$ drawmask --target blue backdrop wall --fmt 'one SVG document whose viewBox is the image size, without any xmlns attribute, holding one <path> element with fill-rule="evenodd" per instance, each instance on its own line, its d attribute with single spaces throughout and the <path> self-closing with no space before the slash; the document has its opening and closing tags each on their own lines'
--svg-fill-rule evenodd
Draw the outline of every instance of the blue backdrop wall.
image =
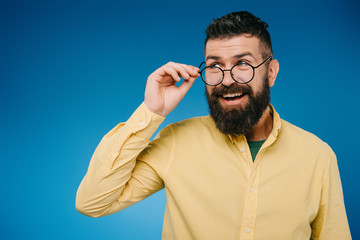
<svg viewBox="0 0 360 240">
<path fill-rule="evenodd" d="M 280 62 L 280 71 L 276 84 L 272 89 L 272 102 L 283 118 L 317 135 L 330 145 L 337 154 L 349 222 L 354 239 L 360 238 L 359 223 L 360 219 L 358 179 L 360 167 L 358 150 L 359 122 L 359 58 L 360 54 L 359 3 L 350 0 L 304 1 L 166 1 L 35 1 L 2 0 L 0 4 L 0 132 L 1 166 L 0 170 L 1 190 L 1 239 L 160 239 L 166 198 L 163 191 L 119 213 L 104 218 L 94 219 L 79 214 L 75 209 L 75 197 L 77 188 L 86 171 L 92 154 L 103 135 L 119 122 L 125 121 L 143 100 L 143 94 L 147 76 L 157 68 L 169 61 L 198 65 L 203 59 L 204 28 L 214 19 L 232 11 L 247 10 L 260 17 L 270 25 L 269 30 L 272 36 L 274 55 Z M 170 114 L 162 126 L 189 117 L 208 114 L 203 83 L 199 79 L 175 111 Z"/>
</svg>

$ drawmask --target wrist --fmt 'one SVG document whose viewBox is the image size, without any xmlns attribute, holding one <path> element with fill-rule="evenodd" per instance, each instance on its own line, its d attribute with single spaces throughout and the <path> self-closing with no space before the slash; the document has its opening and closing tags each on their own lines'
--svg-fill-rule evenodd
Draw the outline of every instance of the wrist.
<svg viewBox="0 0 360 240">
<path fill-rule="evenodd" d="M 151 112 L 156 115 L 157 115 L 161 117 L 165 117 L 167 116 L 167 112 L 166 114 L 165 112 L 153 107 L 151 103 L 150 103 L 145 100 L 144 103 L 145 107 Z"/>
</svg>

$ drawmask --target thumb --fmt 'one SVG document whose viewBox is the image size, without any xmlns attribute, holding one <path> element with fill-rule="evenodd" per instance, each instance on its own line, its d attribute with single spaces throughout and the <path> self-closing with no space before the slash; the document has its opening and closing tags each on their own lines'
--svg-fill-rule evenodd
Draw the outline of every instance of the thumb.
<svg viewBox="0 0 360 240">
<path fill-rule="evenodd" d="M 195 77 L 191 77 L 188 79 L 183 81 L 179 87 L 179 89 L 182 95 L 183 98 L 189 90 L 193 85 L 193 84 L 197 78 L 198 76 L 198 75 Z"/>
</svg>

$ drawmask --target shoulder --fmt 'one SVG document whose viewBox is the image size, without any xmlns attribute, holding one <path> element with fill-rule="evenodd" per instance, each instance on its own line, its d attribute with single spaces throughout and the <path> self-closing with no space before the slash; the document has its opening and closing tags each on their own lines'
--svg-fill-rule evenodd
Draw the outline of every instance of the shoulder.
<svg viewBox="0 0 360 240">
<path fill-rule="evenodd" d="M 322 155 L 328 157 L 334 158 L 335 156 L 334 152 L 328 144 L 312 133 L 307 131 L 288 122 L 282 119 L 281 120 L 281 129 L 279 137 L 279 140 L 286 141 L 288 146 L 292 146 L 309 153 L 314 154 Z"/>
<path fill-rule="evenodd" d="M 177 138 L 185 137 L 188 139 L 191 137 L 198 137 L 202 136 L 203 137 L 207 134 L 213 134 L 217 132 L 218 132 L 214 122 L 213 121 L 210 116 L 197 116 L 199 117 L 195 117 L 176 122 L 169 125 L 160 131 L 159 137 L 163 138 L 164 137 L 169 137 L 169 136 Z"/>
<path fill-rule="evenodd" d="M 285 120 L 281 119 L 281 123 L 282 129 L 281 127 L 281 132 L 288 135 L 291 135 L 291 137 L 297 139 L 308 140 L 312 142 L 317 142 L 319 143 L 324 142 L 321 139 L 312 133 L 305 130 Z"/>
<path fill-rule="evenodd" d="M 183 130 L 184 129 L 189 129 L 193 130 L 193 128 L 199 128 L 197 127 L 204 128 L 208 128 L 210 123 L 211 123 L 210 118 L 209 116 L 197 116 L 199 117 L 195 117 L 176 122 L 170 125 L 169 126 L 175 130 L 179 129 L 178 128 Z"/>
<path fill-rule="evenodd" d="M 184 132 L 188 133 L 190 132 L 195 133 L 201 131 L 208 131 L 208 130 L 213 128 L 213 124 L 214 125 L 210 116 L 198 116 L 191 118 L 187 119 L 173 123 L 167 126 L 164 130 L 169 129 L 175 134 L 184 133 Z"/>
<path fill-rule="evenodd" d="M 163 128 L 151 142 L 147 148 L 147 152 L 151 150 L 153 156 L 156 154 L 160 155 L 165 154 L 169 152 L 173 152 L 175 148 L 174 147 L 183 149 L 184 148 L 188 149 L 193 146 L 202 139 L 208 138 L 210 130 L 209 129 L 209 120 L 206 116 L 202 117 L 197 117 L 191 118 L 177 122 L 171 124 Z"/>
</svg>

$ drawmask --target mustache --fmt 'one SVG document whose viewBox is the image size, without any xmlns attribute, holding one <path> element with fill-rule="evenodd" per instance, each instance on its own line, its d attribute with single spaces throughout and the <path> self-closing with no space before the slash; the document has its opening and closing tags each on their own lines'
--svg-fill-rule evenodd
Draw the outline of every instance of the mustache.
<svg viewBox="0 0 360 240">
<path fill-rule="evenodd" d="M 211 94 L 212 97 L 219 97 L 225 94 L 230 94 L 237 93 L 241 92 L 241 93 L 250 95 L 251 97 L 253 92 L 250 86 L 246 85 L 241 85 L 234 83 L 229 86 L 219 85 L 218 87 L 214 88 Z"/>
</svg>

